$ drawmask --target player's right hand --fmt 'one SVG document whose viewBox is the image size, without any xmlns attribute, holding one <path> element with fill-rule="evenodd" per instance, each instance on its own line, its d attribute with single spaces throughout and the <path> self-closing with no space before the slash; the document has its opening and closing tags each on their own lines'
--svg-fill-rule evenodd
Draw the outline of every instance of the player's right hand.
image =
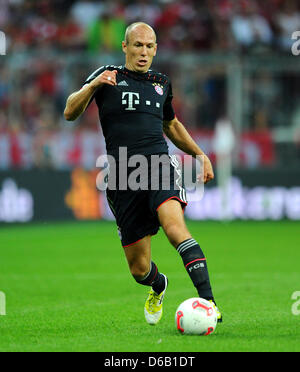
<svg viewBox="0 0 300 372">
<path fill-rule="evenodd" d="M 209 182 L 214 179 L 214 173 L 212 165 L 210 160 L 207 155 L 203 154 L 203 158 L 201 160 L 203 165 L 203 169 L 201 173 L 197 176 L 197 180 L 198 182 L 202 182 L 205 184 Z"/>
<path fill-rule="evenodd" d="M 117 70 L 109 71 L 111 70 L 106 70 L 103 72 L 98 76 L 90 83 L 92 87 L 97 88 L 101 87 L 104 84 L 115 86 L 117 85 L 116 77 L 117 73 Z"/>
</svg>

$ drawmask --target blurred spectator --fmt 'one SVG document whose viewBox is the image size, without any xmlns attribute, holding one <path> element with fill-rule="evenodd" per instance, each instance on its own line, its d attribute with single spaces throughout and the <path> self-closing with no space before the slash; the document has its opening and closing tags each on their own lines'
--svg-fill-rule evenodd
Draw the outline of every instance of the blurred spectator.
<svg viewBox="0 0 300 372">
<path fill-rule="evenodd" d="M 63 50 L 69 49 L 73 50 L 83 49 L 85 45 L 85 36 L 83 28 L 75 20 L 70 14 L 66 19 L 62 19 L 57 33 L 57 41 Z"/>
<path fill-rule="evenodd" d="M 118 8 L 113 4 L 107 5 L 101 16 L 90 25 L 88 31 L 88 50 L 91 52 L 97 52 L 101 50 L 112 51 L 121 51 L 121 44 L 124 39 L 126 25 L 124 17 L 119 8 Z"/>
<path fill-rule="evenodd" d="M 90 24 L 98 19 L 101 15 L 104 9 L 104 5 L 103 1 L 99 0 L 95 1 L 89 0 L 78 0 L 80 1 L 75 1 L 72 7 L 71 8 L 70 12 L 74 20 L 84 29 L 86 29 Z"/>
<path fill-rule="evenodd" d="M 39 92 L 40 95 L 43 96 L 54 97 L 55 94 L 57 90 L 56 79 L 56 73 L 55 64 L 52 63 L 54 62 L 46 62 L 42 63 L 39 63 L 35 65 L 36 70 L 35 83 Z"/>
<path fill-rule="evenodd" d="M 0 29 L 4 29 L 7 24 L 8 24 L 10 17 L 10 12 L 9 5 L 7 0 L 0 0 Z"/>
<path fill-rule="evenodd" d="M 195 49 L 204 51 L 206 50 L 215 49 L 217 46 L 217 40 L 221 35 L 226 37 L 227 30 L 223 28 L 224 24 L 221 23 L 221 20 L 217 14 L 217 7 L 207 0 L 206 2 L 199 2 L 195 4 L 195 14 L 191 23 L 191 35 L 193 40 L 194 40 L 193 44 Z"/>
<path fill-rule="evenodd" d="M 237 14 L 234 14 L 232 18 L 231 28 L 232 28 L 233 35 L 239 47 L 240 47 L 244 50 L 249 47 L 253 48 L 260 45 L 270 46 L 272 42 L 273 36 L 272 30 L 270 26 L 265 18 L 259 14 L 259 10 L 255 1 L 249 1 L 243 0 L 238 3 L 238 10 Z"/>
<path fill-rule="evenodd" d="M 6 78 L 6 77 L 8 74 L 8 69 L 3 66 L 0 66 L 0 109 L 1 111 L 7 108 L 9 103 L 9 84 Z"/>
<path fill-rule="evenodd" d="M 33 132 L 37 126 L 37 124 L 40 114 L 40 105 L 37 105 L 37 102 L 39 102 L 39 92 L 37 86 L 33 85 L 29 85 L 24 91 L 22 96 L 21 103 L 21 112 L 24 122 L 23 121 L 24 129 L 30 132 Z"/>
<path fill-rule="evenodd" d="M 129 24 L 138 21 L 142 20 L 147 23 L 154 27 L 156 21 L 160 15 L 161 11 L 161 9 L 157 4 L 153 4 L 153 2 L 149 0 L 138 0 L 135 2 L 131 3 L 126 7 L 125 11 L 125 15 L 126 19 Z"/>
<path fill-rule="evenodd" d="M 155 27 L 157 31 L 159 44 L 161 48 L 169 48 L 186 51 L 195 49 L 197 41 L 208 35 L 209 30 L 206 30 L 202 21 L 204 13 L 197 13 L 196 6 L 193 1 L 190 0 L 182 1 L 177 0 L 172 2 L 168 2 L 162 6 L 162 10 L 158 18 L 157 18 Z"/>
<path fill-rule="evenodd" d="M 251 99 L 252 103 L 252 123 L 253 129 L 260 131 L 267 129 L 271 126 L 276 126 L 278 120 L 280 120 L 278 113 L 280 106 L 280 98 L 282 94 L 281 87 L 278 79 L 274 79 L 272 74 L 266 71 L 264 72 L 258 72 L 254 77 L 252 81 Z"/>
<path fill-rule="evenodd" d="M 297 6 L 297 2 L 293 0 L 285 0 L 282 4 L 281 10 L 277 15 L 276 19 L 279 32 L 279 37 L 278 42 L 281 50 L 290 52 L 293 41 L 294 42 L 291 38 L 293 32 L 299 30 L 300 30 L 300 14 L 299 10 Z"/>
</svg>

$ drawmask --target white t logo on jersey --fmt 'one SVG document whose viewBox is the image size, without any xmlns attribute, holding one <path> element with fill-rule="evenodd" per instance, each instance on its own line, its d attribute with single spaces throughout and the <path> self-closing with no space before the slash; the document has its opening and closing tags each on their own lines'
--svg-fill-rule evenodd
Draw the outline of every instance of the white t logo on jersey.
<svg viewBox="0 0 300 372">
<path fill-rule="evenodd" d="M 129 92 L 123 92 L 122 95 L 122 104 L 124 105 L 128 105 L 126 109 L 125 107 L 125 110 L 129 110 L 131 111 L 136 110 L 136 108 L 132 106 L 134 105 L 132 104 L 137 105 L 140 103 L 139 98 L 139 93 Z M 126 98 L 128 95 L 128 100 L 123 98 Z M 133 98 L 135 97 L 136 99 Z"/>
</svg>

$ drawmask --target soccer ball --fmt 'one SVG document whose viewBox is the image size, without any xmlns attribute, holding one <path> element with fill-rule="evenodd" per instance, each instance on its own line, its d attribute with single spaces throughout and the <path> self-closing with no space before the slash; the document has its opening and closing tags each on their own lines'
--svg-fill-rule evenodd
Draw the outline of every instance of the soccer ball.
<svg viewBox="0 0 300 372">
<path fill-rule="evenodd" d="M 217 321 L 217 316 L 216 311 L 213 306 L 210 302 L 202 298 L 191 298 L 186 300 L 180 304 L 176 311 L 175 318 L 175 323 L 177 330 L 183 334 L 208 335 L 212 333 L 216 329 Z"/>
</svg>

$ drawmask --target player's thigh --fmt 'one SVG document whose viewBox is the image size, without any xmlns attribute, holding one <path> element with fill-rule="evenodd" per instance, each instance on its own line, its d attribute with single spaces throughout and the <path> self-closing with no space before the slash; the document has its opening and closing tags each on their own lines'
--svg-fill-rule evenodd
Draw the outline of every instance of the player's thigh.
<svg viewBox="0 0 300 372">
<path fill-rule="evenodd" d="M 175 199 L 171 199 L 164 203 L 158 208 L 157 212 L 160 223 L 163 229 L 169 240 L 175 247 L 183 241 L 187 239 L 191 238 L 190 232 L 189 232 L 185 222 L 181 203 Z"/>
<path fill-rule="evenodd" d="M 134 276 L 138 277 L 142 277 L 148 273 L 150 269 L 151 255 L 151 236 L 149 235 L 141 239 L 137 242 L 131 245 L 124 247 L 124 252 L 131 272 Z"/>
</svg>

